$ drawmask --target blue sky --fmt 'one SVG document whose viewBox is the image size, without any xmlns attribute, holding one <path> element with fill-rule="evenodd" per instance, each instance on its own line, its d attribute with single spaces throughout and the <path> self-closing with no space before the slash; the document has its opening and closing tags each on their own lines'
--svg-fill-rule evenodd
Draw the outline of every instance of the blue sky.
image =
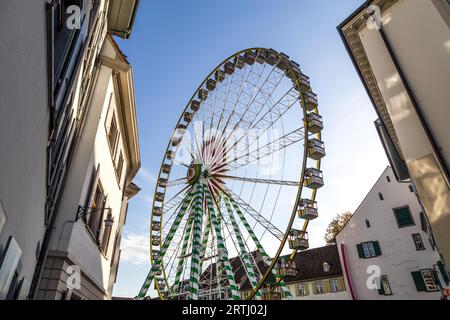
<svg viewBox="0 0 450 320">
<path fill-rule="evenodd" d="M 335 27 L 360 5 L 364 0 L 275 0 L 217 1 L 195 0 L 185 1 L 163 0 L 142 0 L 131 39 L 118 42 L 133 66 L 138 115 L 142 168 L 135 181 L 142 189 L 129 206 L 127 222 L 121 245 L 122 251 L 118 277 L 114 292 L 115 296 L 136 296 L 150 267 L 148 259 L 148 236 L 151 202 L 158 171 L 168 140 L 179 117 L 189 99 L 207 74 L 225 58 L 240 50 L 251 47 L 265 47 L 284 52 L 301 64 L 302 70 L 311 77 L 312 84 L 319 97 L 320 108 L 325 124 L 323 135 L 327 151 L 323 166 L 326 186 L 319 191 L 320 217 L 309 225 L 311 247 L 322 246 L 325 227 L 334 215 L 347 211 L 354 211 L 388 163 L 373 124 L 377 118 Z"/>
</svg>

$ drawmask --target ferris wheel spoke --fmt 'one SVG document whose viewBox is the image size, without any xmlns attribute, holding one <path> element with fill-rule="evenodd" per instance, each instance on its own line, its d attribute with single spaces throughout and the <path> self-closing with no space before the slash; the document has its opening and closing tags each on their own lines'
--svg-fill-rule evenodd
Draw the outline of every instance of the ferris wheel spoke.
<svg viewBox="0 0 450 320">
<path fill-rule="evenodd" d="M 291 87 L 281 98 L 270 107 L 268 111 L 255 122 L 254 120 L 245 132 L 230 146 L 232 147 L 227 148 L 227 152 L 230 152 L 234 147 L 238 146 L 245 137 L 247 137 L 252 130 L 258 130 L 258 136 L 261 136 L 267 133 L 268 130 L 272 127 L 295 105 L 299 102 L 300 98 L 299 94 L 295 87 Z M 250 143 L 249 142 L 248 147 L 252 146 L 252 145 L 259 140 L 257 138 Z"/>
<path fill-rule="evenodd" d="M 246 274 L 251 284 L 252 288 L 255 288 L 258 284 L 255 272 L 254 267 L 251 262 L 249 254 L 246 249 L 244 239 L 237 223 L 234 217 L 233 211 L 229 203 L 225 202 L 227 209 L 232 225 L 233 230 L 239 247 L 239 255 Z M 262 296 L 259 290 L 256 295 L 258 301 Z"/>
<path fill-rule="evenodd" d="M 240 118 L 234 126 L 233 131 L 235 131 L 240 127 L 241 123 L 245 121 L 245 117 L 250 111 L 250 116 L 254 115 L 253 119 L 258 117 L 258 116 L 273 94 L 284 77 L 284 72 L 274 66 L 271 70 L 269 74 L 263 84 L 258 90 L 256 94 L 247 107 Z M 254 120 L 252 121 L 247 121 L 251 124 Z"/>
<path fill-rule="evenodd" d="M 294 144 L 304 139 L 304 131 L 302 127 L 287 134 L 276 140 L 270 142 L 252 151 L 249 151 L 243 154 L 232 159 L 221 166 L 220 168 L 227 167 L 231 169 L 237 169 L 243 166 L 251 164 L 277 152 Z"/>
<path fill-rule="evenodd" d="M 179 185 L 186 184 L 187 182 L 187 178 L 185 177 L 171 181 L 167 183 L 167 187 L 177 186 Z"/>
<path fill-rule="evenodd" d="M 226 180 L 228 179 L 247 182 L 256 183 L 286 186 L 293 186 L 298 187 L 300 182 L 281 180 L 264 179 L 258 178 L 251 178 L 234 176 L 224 175 L 218 175 L 218 177 L 219 177 Z"/>
<path fill-rule="evenodd" d="M 251 227 L 241 210 L 238 204 L 233 198 L 229 197 L 227 199 L 231 204 L 234 208 L 239 217 L 243 223 L 248 232 L 255 243 L 265 265 L 269 266 L 272 260 L 265 250 L 260 241 Z M 284 281 L 279 275 L 276 270 L 272 269 L 271 272 L 273 276 L 277 279 L 277 283 L 280 287 L 284 294 L 290 301 L 293 297 L 286 285 Z"/>
<path fill-rule="evenodd" d="M 231 199 L 233 204 L 237 204 L 240 207 L 250 216 L 276 238 L 280 241 L 284 238 L 284 233 L 280 230 L 248 204 L 241 198 L 237 195 L 232 192 L 232 190 L 228 189 L 228 199 Z"/>
</svg>

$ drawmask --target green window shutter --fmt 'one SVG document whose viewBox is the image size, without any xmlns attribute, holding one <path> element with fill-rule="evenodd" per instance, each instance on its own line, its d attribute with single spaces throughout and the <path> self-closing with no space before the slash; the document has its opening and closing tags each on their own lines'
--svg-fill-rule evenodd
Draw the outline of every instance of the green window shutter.
<svg viewBox="0 0 450 320">
<path fill-rule="evenodd" d="M 437 264 L 441 274 L 446 284 L 449 285 L 450 281 L 449 275 L 447 271 L 443 262 L 442 261 L 438 261 Z"/>
<path fill-rule="evenodd" d="M 419 271 L 415 272 L 411 272 L 415 285 L 417 289 L 417 291 L 427 291 L 426 288 L 426 286 L 421 273 L 422 272 Z"/>
<path fill-rule="evenodd" d="M 359 258 L 365 258 L 365 256 L 362 244 L 357 244 L 356 248 L 357 246 L 357 249 Z"/>
<path fill-rule="evenodd" d="M 379 243 L 378 241 L 374 241 L 373 244 L 374 249 L 376 256 L 378 256 L 382 255 Z"/>
<path fill-rule="evenodd" d="M 414 225 L 414 223 L 409 207 L 406 207 L 402 208 L 394 209 L 394 212 L 397 218 L 398 223 L 399 227 Z"/>
<path fill-rule="evenodd" d="M 422 231 L 427 232 L 428 232 L 427 224 L 427 220 L 426 220 L 424 212 L 420 212 L 420 216 L 421 226 Z"/>
</svg>

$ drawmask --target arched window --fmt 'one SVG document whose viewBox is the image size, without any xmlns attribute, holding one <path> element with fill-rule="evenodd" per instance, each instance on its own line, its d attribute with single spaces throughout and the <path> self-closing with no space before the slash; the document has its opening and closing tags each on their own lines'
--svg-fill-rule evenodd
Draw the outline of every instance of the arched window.
<svg viewBox="0 0 450 320">
<path fill-rule="evenodd" d="M 380 191 L 378 194 L 380 200 L 383 201 L 384 199 L 384 197 L 382 193 Z"/>
</svg>

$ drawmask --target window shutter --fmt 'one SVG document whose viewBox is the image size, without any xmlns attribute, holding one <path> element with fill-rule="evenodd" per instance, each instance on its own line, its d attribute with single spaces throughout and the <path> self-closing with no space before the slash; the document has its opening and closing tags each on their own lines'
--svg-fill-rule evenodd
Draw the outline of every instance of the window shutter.
<svg viewBox="0 0 450 320">
<path fill-rule="evenodd" d="M 339 278 L 338 281 L 338 290 L 340 291 L 344 291 L 345 289 L 345 282 L 343 278 Z"/>
<path fill-rule="evenodd" d="M 309 283 L 304 283 L 305 292 L 305 296 L 308 296 L 309 294 Z"/>
<path fill-rule="evenodd" d="M 300 296 L 299 284 L 296 284 L 295 287 L 295 292 L 296 296 Z"/>
<path fill-rule="evenodd" d="M 359 258 L 365 258 L 365 256 L 362 244 L 357 244 L 356 248 L 357 246 L 357 249 Z"/>
<path fill-rule="evenodd" d="M 438 261 L 437 264 L 441 274 L 446 284 L 449 285 L 450 281 L 449 275 L 447 271 L 443 262 L 442 261 Z"/>
<path fill-rule="evenodd" d="M 418 271 L 416 272 L 411 272 L 413 278 L 417 291 L 427 291 L 426 288 L 426 286 L 421 273 L 422 272 Z"/>
<path fill-rule="evenodd" d="M 317 286 L 317 282 L 313 282 L 313 292 L 316 296 L 318 293 Z"/>
<path fill-rule="evenodd" d="M 373 244 L 374 249 L 376 256 L 378 256 L 382 255 L 379 243 L 378 241 L 374 241 Z"/>
<path fill-rule="evenodd" d="M 420 216 L 421 226 L 422 231 L 427 232 L 428 232 L 427 227 L 427 220 L 426 220 L 424 212 L 420 212 Z"/>
<path fill-rule="evenodd" d="M 100 169 L 100 165 L 99 163 L 96 169 L 94 169 L 91 180 L 89 191 L 87 199 L 87 203 L 85 205 L 86 207 L 90 207 L 94 199 L 95 195 L 96 187 L 98 183 L 99 179 Z"/>
<path fill-rule="evenodd" d="M 329 280 L 325 280 L 323 281 L 324 285 L 324 293 L 329 293 L 331 292 L 331 288 Z"/>
</svg>

